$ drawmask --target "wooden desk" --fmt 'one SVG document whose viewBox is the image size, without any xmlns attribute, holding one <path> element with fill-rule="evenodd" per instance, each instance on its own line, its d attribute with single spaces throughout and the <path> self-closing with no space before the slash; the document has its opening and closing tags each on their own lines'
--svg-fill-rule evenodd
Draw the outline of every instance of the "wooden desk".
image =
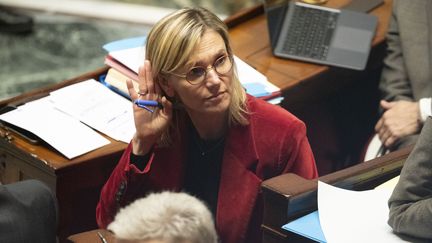
<svg viewBox="0 0 432 243">
<path fill-rule="evenodd" d="M 294 174 L 286 174 L 264 181 L 262 185 L 264 200 L 264 217 L 262 226 L 263 230 L 263 242 L 269 243 L 284 242 L 313 242 L 281 228 L 281 226 L 296 218 L 304 215 L 317 209 L 317 179 L 313 180 L 307 180 Z M 353 190 L 363 190 L 372 189 L 386 181 L 400 174 L 401 169 L 412 148 L 412 146 L 398 151 L 393 152 L 379 158 L 362 163 L 343 170 L 320 177 L 319 180 L 338 187 Z"/>
<path fill-rule="evenodd" d="M 98 237 L 98 232 L 101 233 L 108 243 L 114 243 L 115 239 L 114 235 L 110 232 L 106 230 L 101 230 L 97 229 L 99 230 L 93 230 L 80 233 L 72 235 L 68 237 L 66 242 L 71 243 L 89 243 L 102 242 L 99 236 Z"/>
<path fill-rule="evenodd" d="M 274 83 L 282 89 L 285 99 L 282 105 L 303 120 L 308 125 L 308 136 L 319 166 L 320 173 L 325 174 L 348 165 L 345 161 L 351 156 L 351 161 L 358 162 L 355 158 L 373 125 L 377 101 L 377 74 L 380 70 L 384 51 L 384 38 L 390 11 L 391 0 L 385 0 L 385 4 L 372 12 L 379 17 L 379 24 L 367 70 L 362 72 L 277 58 L 271 54 L 268 38 L 266 20 L 261 6 L 252 8 L 230 17 L 226 22 L 230 27 L 230 34 L 235 54 L 266 75 Z M 32 145 L 12 133 L 12 141 L 0 138 L 0 180 L 4 183 L 9 183 L 30 178 L 40 179 L 48 184 L 56 193 L 60 212 L 59 235 L 61 240 L 72 234 L 96 228 L 95 209 L 101 188 L 113 169 L 126 145 L 112 140 L 111 144 L 72 160 L 66 159 L 47 145 Z M 72 83 L 96 77 L 108 69 L 104 68 L 44 89 L 28 93 L 0 102 L 0 108 L 8 104 L 20 104 L 44 95 L 51 91 Z M 332 0 L 326 5 L 336 7 L 344 5 L 349 0 Z"/>
<path fill-rule="evenodd" d="M 313 81 L 328 84 L 325 80 L 320 81 L 316 79 L 325 74 L 333 72 L 342 72 L 358 74 L 358 72 L 344 69 L 314 64 L 298 61 L 283 59 L 273 56 L 269 42 L 267 23 L 263 8 L 260 5 L 230 17 L 226 21 L 230 28 L 230 33 L 231 43 L 235 54 L 248 63 L 267 76 L 270 81 L 285 91 L 295 88 L 301 85 L 310 85 L 309 83 Z M 378 17 L 378 27 L 373 42 L 373 46 L 372 55 L 376 54 L 377 47 L 383 44 L 384 41 L 391 12 L 391 0 L 384 0 L 385 3 L 370 13 Z M 351 0 L 330 0 L 324 6 L 340 8 L 349 3 Z M 375 60 L 374 56 L 371 56 L 368 68 L 373 64 L 379 64 L 380 60 Z M 297 93 L 296 98 L 303 100 L 311 98 Z M 289 97 L 290 103 L 293 97 Z"/>
<path fill-rule="evenodd" d="M 378 82 L 385 53 L 385 37 L 391 11 L 391 0 L 384 0 L 385 3 L 370 13 L 378 17 L 378 25 L 366 71 L 357 71 L 278 58 L 273 56 L 269 43 L 267 23 L 262 7 L 256 7 L 228 19 L 228 24 L 231 25 L 230 34 L 234 53 L 268 77 L 270 81 L 282 89 L 285 99 L 282 106 L 304 121 L 307 125 L 309 142 L 315 155 L 320 176 L 357 163 L 364 145 L 372 132 L 378 116 L 377 112 L 379 99 Z M 330 0 L 325 6 L 340 8 L 349 2 L 349 0 Z"/>
<path fill-rule="evenodd" d="M 11 133 L 12 140 L 8 142 L 7 138 L 0 138 L 0 181 L 5 184 L 32 178 L 41 180 L 47 184 L 56 194 L 59 206 L 59 220 L 58 233 L 61 240 L 74 233 L 96 228 L 95 214 L 95 210 L 101 188 L 121 156 L 126 144 L 110 139 L 111 143 L 101 148 L 71 160 L 64 157 L 49 146 L 44 144 L 38 145 L 32 145 L 18 135 Z M 0 107 L 9 104 L 20 104 L 47 94 L 51 91 L 70 84 L 96 77 L 107 70 L 106 67 L 96 71 L 61 83 L 48 88 L 32 92 L 1 102 Z"/>
</svg>

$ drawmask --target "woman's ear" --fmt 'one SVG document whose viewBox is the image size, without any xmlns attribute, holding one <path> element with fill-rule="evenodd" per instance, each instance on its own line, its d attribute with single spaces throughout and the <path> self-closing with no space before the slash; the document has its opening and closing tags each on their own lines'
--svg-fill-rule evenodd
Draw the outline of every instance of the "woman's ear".
<svg viewBox="0 0 432 243">
<path fill-rule="evenodd" d="M 160 81 L 159 83 L 161 88 L 168 97 L 174 97 L 175 94 L 174 89 L 169 81 L 164 77 L 160 77 Z"/>
</svg>

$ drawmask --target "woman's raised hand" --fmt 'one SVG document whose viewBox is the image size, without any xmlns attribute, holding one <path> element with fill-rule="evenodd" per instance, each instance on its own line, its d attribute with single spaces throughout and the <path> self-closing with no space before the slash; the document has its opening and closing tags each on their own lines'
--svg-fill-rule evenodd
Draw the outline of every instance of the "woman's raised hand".
<svg viewBox="0 0 432 243">
<path fill-rule="evenodd" d="M 143 155 L 149 152 L 154 143 L 159 139 L 161 135 L 167 128 L 171 120 L 172 114 L 172 103 L 165 98 L 167 97 L 162 97 L 162 93 L 159 84 L 154 82 L 152 75 L 150 62 L 145 59 L 144 65 L 139 68 L 138 77 L 139 90 L 136 92 L 131 80 L 127 80 L 127 85 L 130 96 L 133 102 L 138 99 L 149 100 L 153 100 L 161 103 L 164 108 L 152 107 L 147 107 L 154 112 L 152 112 L 146 109 L 133 104 L 133 109 L 136 131 L 132 141 L 133 145 L 133 153 L 139 155 Z"/>
</svg>

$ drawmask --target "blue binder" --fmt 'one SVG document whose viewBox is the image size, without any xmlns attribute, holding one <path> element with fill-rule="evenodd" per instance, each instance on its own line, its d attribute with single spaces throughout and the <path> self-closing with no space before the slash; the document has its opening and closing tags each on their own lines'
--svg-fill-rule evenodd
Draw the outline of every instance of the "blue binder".
<svg viewBox="0 0 432 243">
<path fill-rule="evenodd" d="M 322 231 L 319 219 L 318 211 L 315 211 L 311 213 L 299 218 L 284 225 L 281 227 L 284 229 L 300 235 L 308 238 L 317 242 L 325 243 L 326 241 L 325 237 Z"/>
</svg>

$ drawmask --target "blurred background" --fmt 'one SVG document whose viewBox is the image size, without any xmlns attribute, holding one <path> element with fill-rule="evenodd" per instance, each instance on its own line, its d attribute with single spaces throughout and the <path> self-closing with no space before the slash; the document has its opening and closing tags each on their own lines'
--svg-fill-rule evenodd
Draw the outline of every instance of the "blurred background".
<svg viewBox="0 0 432 243">
<path fill-rule="evenodd" d="M 184 6 L 203 6 L 218 14 L 222 19 L 242 9 L 256 5 L 261 0 L 117 0 L 0 0 L 0 101 L 9 98 L 30 90 L 65 80 L 96 69 L 103 66 L 106 53 L 102 48 L 104 44 L 119 39 L 146 35 L 154 23 L 166 14 Z"/>
</svg>

